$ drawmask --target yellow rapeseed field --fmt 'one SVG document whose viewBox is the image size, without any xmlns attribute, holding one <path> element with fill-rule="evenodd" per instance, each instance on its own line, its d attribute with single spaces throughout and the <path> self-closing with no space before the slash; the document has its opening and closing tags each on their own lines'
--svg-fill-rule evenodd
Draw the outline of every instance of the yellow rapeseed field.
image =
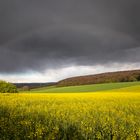
<svg viewBox="0 0 140 140">
<path fill-rule="evenodd" d="M 72 93 L 43 94 L 0 94 L 0 140 L 95 140 L 93 139 L 100 140 L 140 140 L 140 93 L 134 93 L 100 92 L 96 93 Z"/>
</svg>

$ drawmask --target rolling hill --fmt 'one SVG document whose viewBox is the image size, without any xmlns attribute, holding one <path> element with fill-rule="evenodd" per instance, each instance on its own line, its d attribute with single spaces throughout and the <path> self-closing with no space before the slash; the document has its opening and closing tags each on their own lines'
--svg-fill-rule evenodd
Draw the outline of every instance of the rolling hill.
<svg viewBox="0 0 140 140">
<path fill-rule="evenodd" d="M 135 85 L 138 85 L 140 80 L 140 70 L 132 70 L 130 71 L 126 71 L 112 72 L 104 73 L 93 75 L 81 76 L 69 78 L 65 79 L 55 83 L 49 83 L 51 84 L 45 83 L 41 83 L 33 85 L 34 84 L 21 84 L 17 86 L 20 86 L 20 89 L 22 89 L 21 86 L 27 85 L 29 86 L 31 90 L 30 92 L 69 92 L 88 92 L 97 91 L 110 90 L 120 88 L 127 87 Z M 23 92 L 25 91 L 20 91 Z"/>
<path fill-rule="evenodd" d="M 59 87 L 71 86 L 84 85 L 94 84 L 105 83 L 123 82 L 127 82 L 140 81 L 140 70 L 133 70 L 129 71 L 124 71 L 112 72 L 104 73 L 93 75 L 81 76 L 69 78 L 59 81 L 56 85 Z"/>
</svg>

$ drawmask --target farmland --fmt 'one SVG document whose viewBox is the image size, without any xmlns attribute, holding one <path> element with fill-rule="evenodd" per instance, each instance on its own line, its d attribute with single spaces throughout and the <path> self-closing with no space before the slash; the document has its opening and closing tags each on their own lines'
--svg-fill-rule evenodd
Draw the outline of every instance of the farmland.
<svg viewBox="0 0 140 140">
<path fill-rule="evenodd" d="M 105 139 L 109 140 L 113 139 L 126 140 L 124 139 L 132 140 L 132 139 L 136 140 L 140 139 L 140 86 L 136 85 L 135 86 L 123 87 L 125 88 L 111 90 L 106 92 L 105 91 L 85 93 L 77 93 L 73 94 L 69 93 L 53 93 L 49 94 L 39 93 L 30 93 L 8 94 L 0 94 L 0 138 L 3 140 L 13 140 L 17 139 L 30 140 L 52 140 L 50 139 L 59 140 L 70 140 Z"/>
<path fill-rule="evenodd" d="M 37 88 L 27 92 L 31 93 L 69 93 L 82 92 L 82 93 L 86 92 L 90 92 L 105 91 L 119 89 L 126 88 L 124 87 L 139 86 L 140 84 L 140 82 L 123 82 L 118 83 L 112 83 L 98 84 L 86 85 L 76 86 L 60 87 L 50 86 L 41 88 Z"/>
</svg>

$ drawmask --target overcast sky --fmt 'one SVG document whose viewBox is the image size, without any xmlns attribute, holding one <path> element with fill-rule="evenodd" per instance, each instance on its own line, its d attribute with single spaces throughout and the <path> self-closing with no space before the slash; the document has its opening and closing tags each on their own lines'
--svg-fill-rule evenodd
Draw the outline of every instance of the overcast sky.
<svg viewBox="0 0 140 140">
<path fill-rule="evenodd" d="M 140 0 L 0 0 L 0 79 L 7 80 L 11 82 L 43 82 L 56 81 L 71 76 L 89 74 L 93 74 L 101 72 L 121 70 L 134 69 L 140 68 L 140 20 L 139 16 L 140 10 Z"/>
</svg>

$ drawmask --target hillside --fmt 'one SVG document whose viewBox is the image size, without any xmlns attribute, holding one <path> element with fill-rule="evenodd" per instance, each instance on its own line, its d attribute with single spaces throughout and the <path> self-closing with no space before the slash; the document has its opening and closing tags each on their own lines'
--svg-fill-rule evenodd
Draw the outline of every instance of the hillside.
<svg viewBox="0 0 140 140">
<path fill-rule="evenodd" d="M 123 82 L 127 82 L 140 81 L 140 70 L 132 70 L 130 71 L 124 71 L 112 72 L 97 74 L 95 75 L 81 76 L 69 78 L 62 80 L 57 83 L 57 86 L 62 87 L 69 86 L 86 85 L 93 84 L 106 83 Z"/>
<path fill-rule="evenodd" d="M 122 83 L 112 83 L 100 84 L 86 85 L 76 86 L 60 87 L 53 86 L 51 87 L 46 87 L 33 89 L 30 91 L 28 92 L 33 93 L 69 93 L 84 92 L 82 93 L 87 92 L 92 92 L 103 91 L 116 90 L 120 89 L 120 90 L 124 88 L 128 88 L 128 87 L 130 88 L 136 86 L 138 86 L 137 89 L 140 93 L 140 82 L 124 82 Z"/>
</svg>

